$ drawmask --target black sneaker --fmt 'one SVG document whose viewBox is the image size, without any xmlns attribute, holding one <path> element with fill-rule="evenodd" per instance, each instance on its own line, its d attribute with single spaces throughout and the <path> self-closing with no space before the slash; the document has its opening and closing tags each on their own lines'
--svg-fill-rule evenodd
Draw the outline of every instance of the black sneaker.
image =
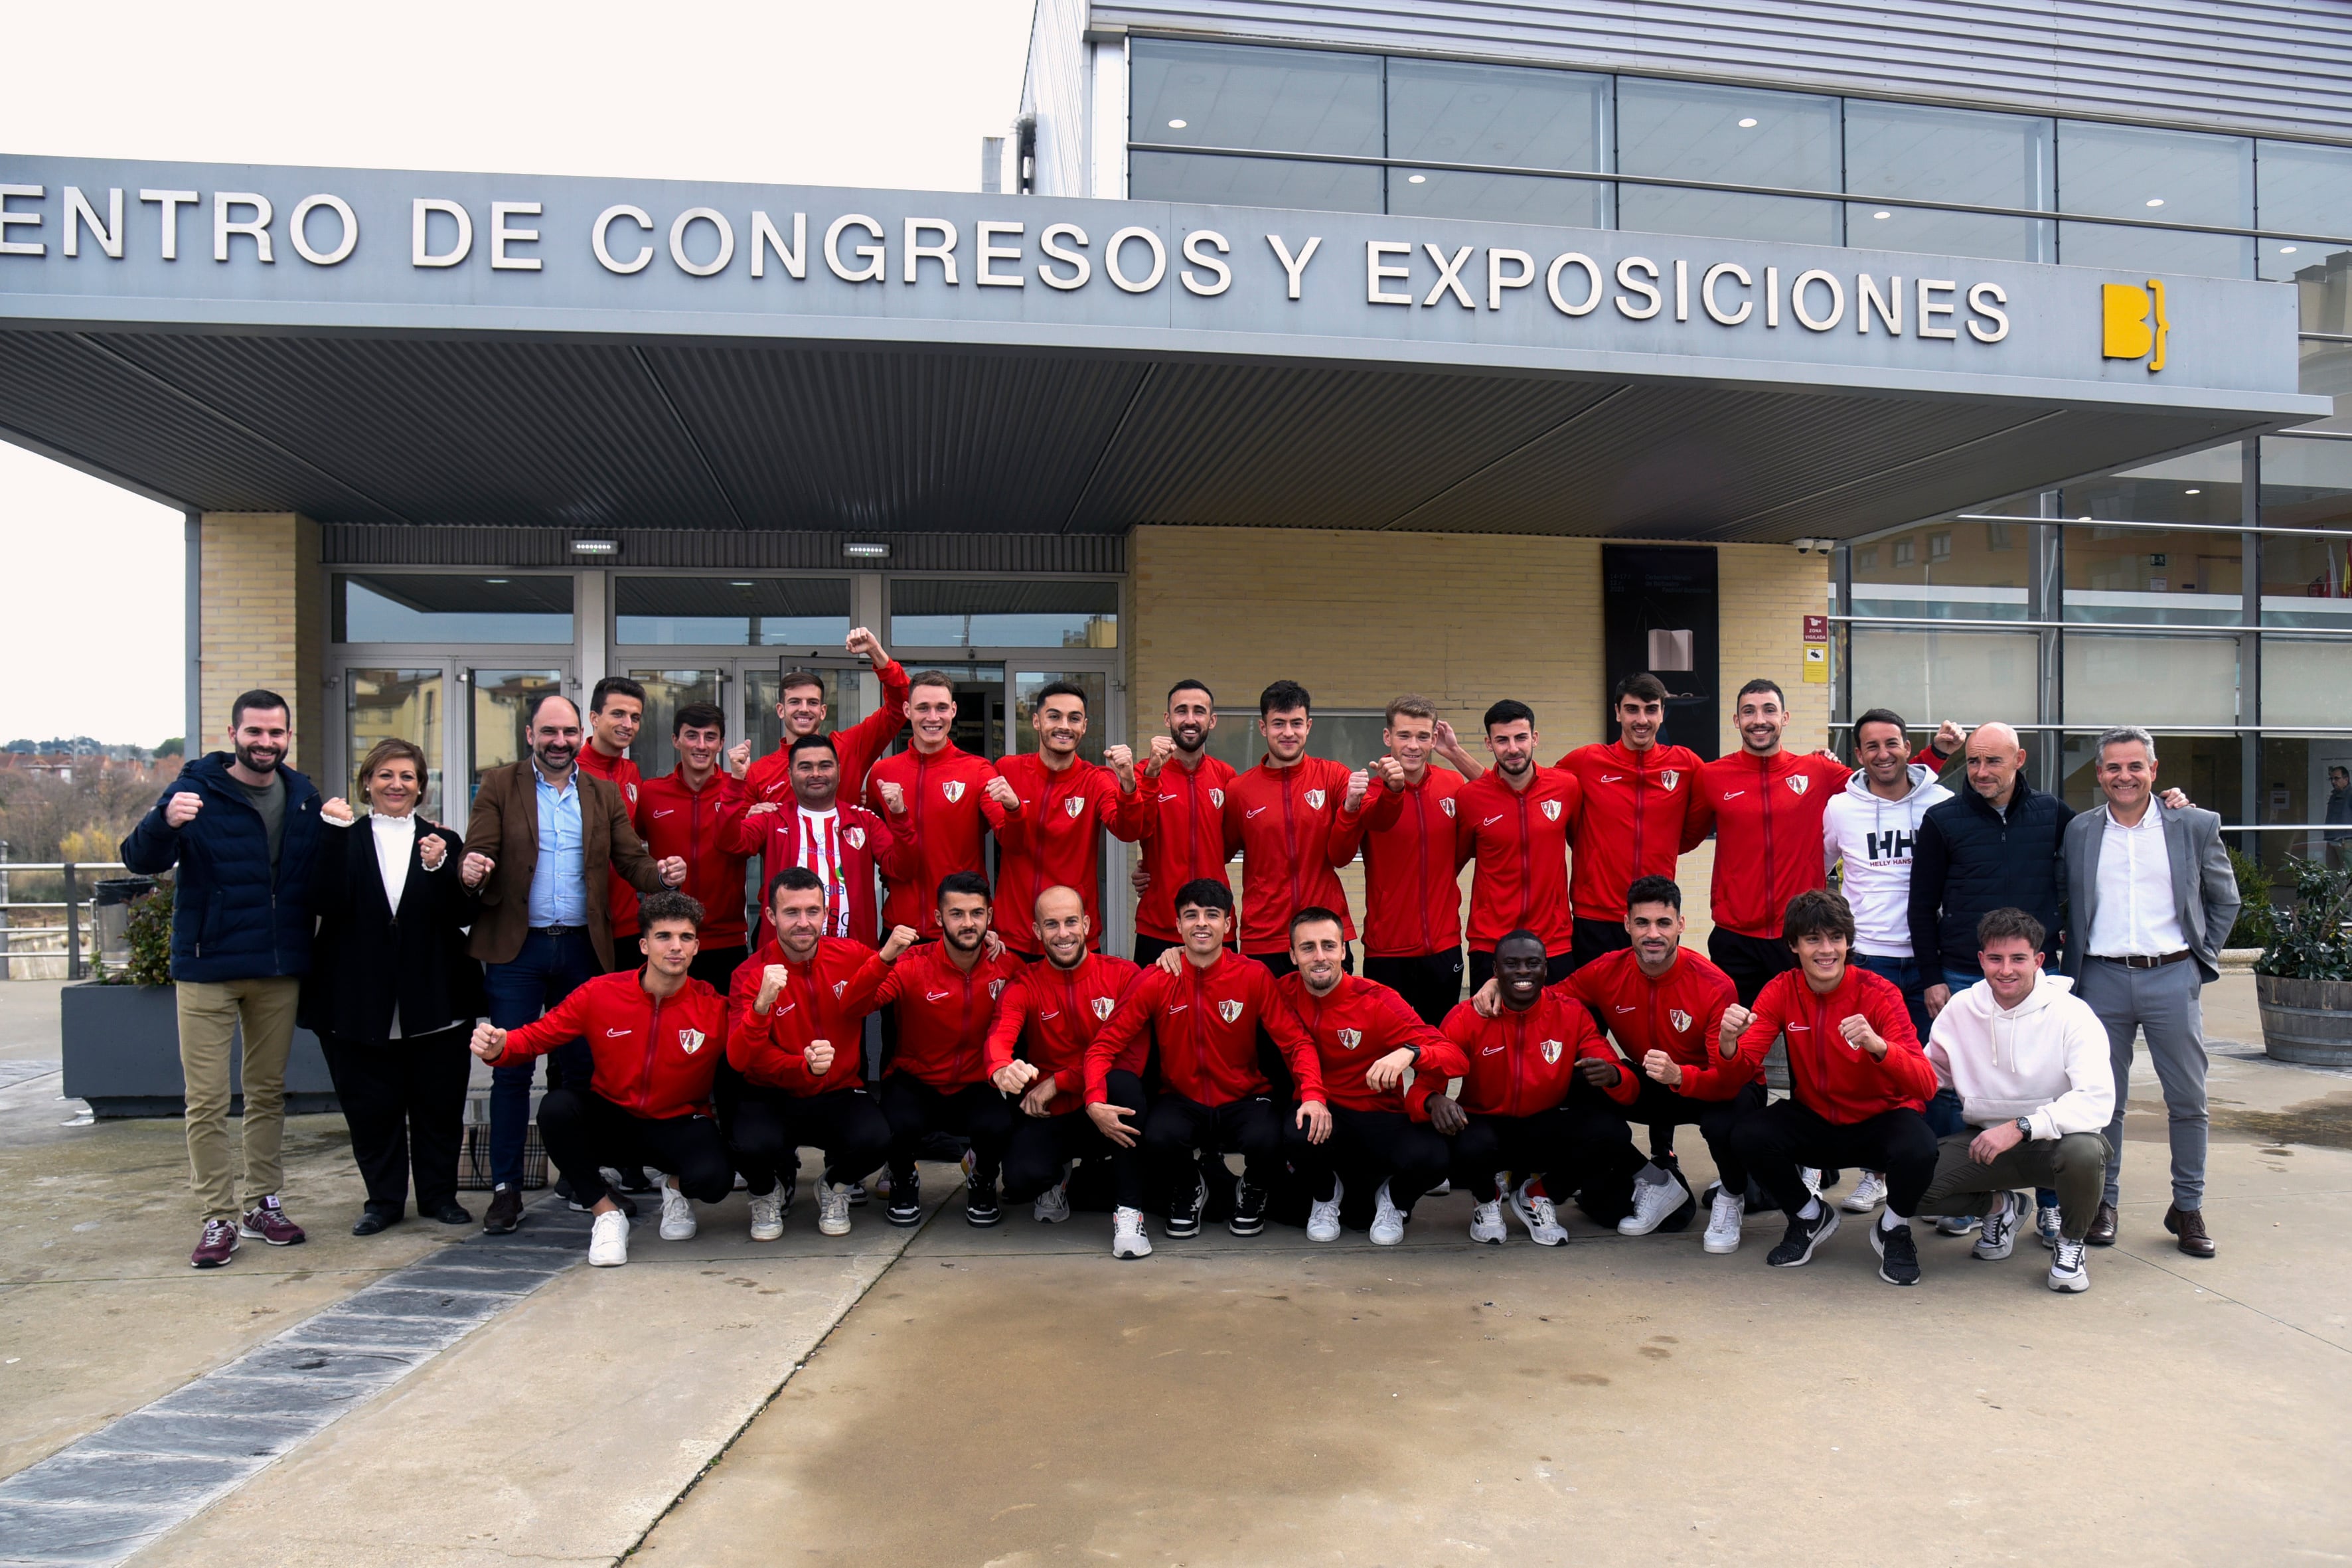
<svg viewBox="0 0 2352 1568">
<path fill-rule="evenodd" d="M 640 1194 L 653 1192 L 656 1184 L 646 1169 L 640 1166 L 631 1166 L 621 1172 L 621 1181 L 617 1184 L 623 1192 Z"/>
<path fill-rule="evenodd" d="M 1002 1215 L 996 1184 L 993 1177 L 983 1179 L 975 1173 L 966 1178 L 967 1211 L 967 1223 L 977 1227 L 993 1226 L 1001 1222 Z"/>
<path fill-rule="evenodd" d="M 1229 1232 L 1237 1237 L 1254 1237 L 1263 1231 L 1269 1195 L 1267 1190 L 1253 1184 L 1244 1175 L 1237 1182 L 1233 1212 L 1228 1222 Z"/>
<path fill-rule="evenodd" d="M 902 1182 L 895 1174 L 892 1178 L 886 1215 L 889 1224 L 900 1226 L 911 1226 L 919 1223 L 922 1216 L 919 1174 L 911 1173 Z"/>
<path fill-rule="evenodd" d="M 1874 1223 L 1871 1227 L 1872 1246 L 1881 1258 L 1880 1277 L 1888 1283 L 1906 1287 L 1916 1285 L 1922 1276 L 1912 1227 L 1906 1222 L 1889 1231 L 1882 1225 Z"/>
<path fill-rule="evenodd" d="M 1206 1180 L 1196 1176 L 1195 1187 L 1189 1193 L 1181 1192 L 1171 1197 L 1166 1233 L 1172 1239 L 1190 1238 L 1198 1236 L 1202 1213 L 1206 1204 L 1208 1194 Z"/>
<path fill-rule="evenodd" d="M 484 1233 L 493 1235 L 509 1234 L 518 1228 L 522 1213 L 522 1202 L 519 1189 L 509 1186 L 501 1186 L 495 1189 L 485 1216 Z"/>
<path fill-rule="evenodd" d="M 1787 1268 L 1801 1266 L 1809 1262 L 1815 1249 L 1838 1228 L 1839 1218 L 1836 1205 L 1815 1199 L 1818 1215 L 1810 1220 L 1791 1215 L 1784 1239 L 1769 1253 L 1766 1260 L 1771 1267 Z"/>
<path fill-rule="evenodd" d="M 868 1192 L 862 1181 L 850 1184 L 848 1193 L 848 1205 L 853 1207 L 865 1206 L 868 1201 Z"/>
</svg>

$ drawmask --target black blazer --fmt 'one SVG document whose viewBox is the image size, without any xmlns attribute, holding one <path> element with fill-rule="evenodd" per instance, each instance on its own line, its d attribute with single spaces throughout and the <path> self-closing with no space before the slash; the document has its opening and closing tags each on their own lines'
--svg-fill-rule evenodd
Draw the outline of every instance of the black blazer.
<svg viewBox="0 0 2352 1568">
<path fill-rule="evenodd" d="M 320 827 L 325 839 L 311 863 L 310 908 L 320 918 L 310 969 L 302 985 L 298 1021 L 317 1033 L 363 1041 L 387 1041 L 396 1008 L 402 1035 L 412 1037 L 478 1017 L 482 1006 L 481 968 L 468 954 L 467 929 L 480 908 L 459 877 L 463 843 L 454 830 L 421 824 L 397 912 L 388 907 L 373 841 L 373 817 L 364 816 L 348 828 Z M 442 838 L 446 851 L 438 870 L 425 871 L 419 850 L 427 835 Z"/>
</svg>

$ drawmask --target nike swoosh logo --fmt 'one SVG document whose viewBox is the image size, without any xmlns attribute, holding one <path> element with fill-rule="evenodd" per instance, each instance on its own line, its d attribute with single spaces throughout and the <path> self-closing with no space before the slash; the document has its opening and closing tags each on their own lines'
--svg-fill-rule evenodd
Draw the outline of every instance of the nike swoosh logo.
<svg viewBox="0 0 2352 1568">
<path fill-rule="evenodd" d="M 1187 1010 L 1189 1004 L 1180 1004 L 1170 1006 L 1167 1011 L 1170 1016 Z"/>
<path fill-rule="evenodd" d="M 1482 1048 L 1480 1055 L 1485 1056 L 1501 1053 L 1506 1047 L 1499 1046 L 1496 1046 Z"/>
<path fill-rule="evenodd" d="M 1052 1012 L 1040 1013 L 1039 1021 L 1049 1021 L 1060 1016 L 1058 1010 Z"/>
<path fill-rule="evenodd" d="M 605 1032 L 605 1037 L 609 1038 L 625 1037 L 632 1034 L 634 1030 L 616 1028 L 608 1028 Z"/>
<path fill-rule="evenodd" d="M 1502 814 L 1498 814 L 1482 820 L 1480 826 L 1490 826 L 1502 820 Z"/>
<path fill-rule="evenodd" d="M 1613 1011 L 1618 1014 L 1624 1014 L 1633 1012 L 1636 1009 L 1631 1006 L 1620 1005 L 1614 1007 Z"/>
<path fill-rule="evenodd" d="M 1254 817 L 1269 808 L 1265 806 L 1248 809 L 1244 815 L 1246 820 Z"/>
<path fill-rule="evenodd" d="M 1810 1032 L 1810 1026 L 1790 1023 L 1784 1025 L 1784 1031 L 1789 1032 Z"/>
<path fill-rule="evenodd" d="M 658 819 L 675 814 L 676 808 L 656 809 L 652 815 L 655 819 Z"/>
<path fill-rule="evenodd" d="M 1599 782 L 1605 784 L 1610 783 L 1622 782 L 1623 775 L 1599 775 Z"/>
<path fill-rule="evenodd" d="M 929 992 L 926 991 L 925 995 L 926 1002 L 935 1002 L 946 999 L 952 994 L 946 992 Z"/>
<path fill-rule="evenodd" d="M 1747 792 L 1743 790 L 1727 792 L 1721 798 L 1726 802 L 1742 795 Z"/>
</svg>

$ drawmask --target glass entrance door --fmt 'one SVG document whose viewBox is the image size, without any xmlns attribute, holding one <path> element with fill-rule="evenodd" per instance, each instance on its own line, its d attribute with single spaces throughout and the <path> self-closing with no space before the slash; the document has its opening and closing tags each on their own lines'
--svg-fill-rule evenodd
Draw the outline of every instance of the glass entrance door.
<svg viewBox="0 0 2352 1568">
<path fill-rule="evenodd" d="M 449 682 L 446 668 L 437 664 L 415 666 L 349 668 L 341 672 L 344 741 L 341 776 L 332 781 L 319 781 L 329 795 L 344 795 L 357 805 L 360 799 L 360 765 L 374 746 L 387 739 L 402 739 L 418 746 L 428 759 L 425 795 L 417 809 L 429 819 L 443 821 L 445 753 L 444 727 Z"/>
<path fill-rule="evenodd" d="M 783 726 L 777 711 L 786 661 L 769 656 L 657 666 L 633 660 L 625 672 L 646 689 L 645 721 L 629 754 L 648 779 L 671 771 L 677 763 L 672 736 L 677 710 L 692 703 L 710 703 L 726 714 L 728 743 L 749 737 L 753 759 L 772 753 L 781 743 Z M 788 668 L 811 670 L 820 678 L 828 708 L 827 731 L 856 723 L 864 711 L 856 672 L 866 668 L 862 663 L 838 659 L 815 661 L 791 658 Z"/>
</svg>

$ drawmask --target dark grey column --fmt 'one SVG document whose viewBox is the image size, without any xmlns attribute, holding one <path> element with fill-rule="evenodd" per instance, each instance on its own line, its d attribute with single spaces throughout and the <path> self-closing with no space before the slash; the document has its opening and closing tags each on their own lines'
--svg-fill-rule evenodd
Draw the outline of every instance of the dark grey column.
<svg viewBox="0 0 2352 1568">
<path fill-rule="evenodd" d="M 2063 620 L 2063 528 L 2053 521 L 2027 525 L 2031 550 L 2026 619 L 2034 623 L 2057 623 Z M 2036 723 L 2063 723 L 2063 632 L 2047 626 L 2036 632 L 2038 667 Z M 2063 777 L 2063 736 L 2056 731 L 2043 731 L 2029 742 L 2033 787 L 2053 793 L 2062 788 Z M 2061 492 L 2051 490 L 2039 494 L 2037 510 L 2042 518 L 2055 519 L 2060 515 Z"/>
</svg>

